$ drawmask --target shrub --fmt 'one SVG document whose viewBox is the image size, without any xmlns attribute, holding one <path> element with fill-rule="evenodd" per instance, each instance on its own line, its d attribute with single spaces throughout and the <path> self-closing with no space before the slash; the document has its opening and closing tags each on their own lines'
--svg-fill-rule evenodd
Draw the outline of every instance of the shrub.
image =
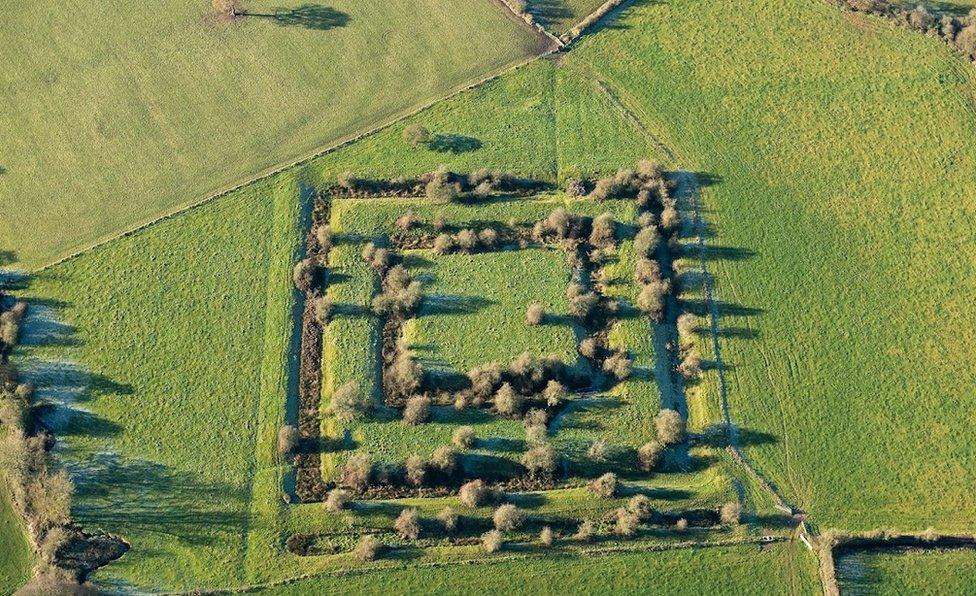
<svg viewBox="0 0 976 596">
<path fill-rule="evenodd" d="M 586 338 L 580 342 L 579 349 L 580 354 L 589 359 L 595 359 L 598 351 L 598 345 L 595 339 L 591 338 Z"/>
<path fill-rule="evenodd" d="M 459 449 L 469 449 L 474 445 L 476 438 L 474 430 L 471 426 L 462 426 L 455 429 L 452 436 L 452 444 Z"/>
<path fill-rule="evenodd" d="M 396 219 L 395 225 L 400 229 L 404 231 L 407 231 L 418 225 L 419 219 L 412 210 L 409 209 Z"/>
<path fill-rule="evenodd" d="M 359 184 L 359 180 L 353 172 L 349 171 L 344 171 L 337 176 L 337 182 L 339 186 L 351 191 Z"/>
<path fill-rule="evenodd" d="M 59 550 L 71 540 L 72 533 L 68 528 L 59 526 L 52 528 L 45 533 L 39 547 L 39 553 L 42 559 L 45 563 L 50 564 L 54 562 Z"/>
<path fill-rule="evenodd" d="M 583 542 L 587 542 L 591 541 L 595 534 L 595 530 L 593 522 L 587 518 L 581 521 L 574 538 Z"/>
<path fill-rule="evenodd" d="M 741 505 L 737 502 L 728 502 L 721 507 L 720 512 L 720 518 L 722 523 L 726 525 L 739 525 L 741 518 Z"/>
<path fill-rule="evenodd" d="M 454 450 L 449 446 L 445 445 L 437 448 L 433 452 L 429 463 L 446 475 L 450 475 L 454 473 L 457 465 L 457 456 Z"/>
<path fill-rule="evenodd" d="M 492 530 L 482 535 L 482 546 L 485 552 L 490 554 L 500 551 L 504 544 L 503 534 L 497 530 Z"/>
<path fill-rule="evenodd" d="M 455 240 L 456 245 L 464 252 L 471 252 L 478 246 L 478 234 L 471 229 L 466 229 L 461 231 L 456 235 Z"/>
<path fill-rule="evenodd" d="M 406 143 L 412 147 L 417 148 L 422 145 L 426 145 L 430 143 L 432 139 L 432 136 L 429 130 L 423 126 L 418 124 L 410 124 L 403 131 L 403 138 Z"/>
<path fill-rule="evenodd" d="M 555 472 L 558 464 L 558 455 L 556 451 L 549 443 L 541 442 L 524 453 L 521 459 L 521 462 L 533 477 L 551 478 Z"/>
<path fill-rule="evenodd" d="M 441 231 L 445 229 L 447 225 L 447 221 L 446 216 L 444 210 L 439 210 L 435 215 L 433 222 L 433 226 L 437 231 Z"/>
<path fill-rule="evenodd" d="M 548 526 L 544 526 L 540 532 L 539 539 L 540 543 L 544 546 L 548 547 L 553 545 L 554 539 L 554 535 L 552 529 Z"/>
<path fill-rule="evenodd" d="M 651 180 L 663 178 L 663 170 L 661 164 L 656 161 L 645 159 L 640 159 L 637 164 L 637 172 L 642 178 Z"/>
<path fill-rule="evenodd" d="M 672 409 L 662 409 L 655 417 L 654 421 L 658 439 L 663 445 L 672 445 L 680 443 L 684 440 L 686 429 L 684 420 L 678 412 Z"/>
<path fill-rule="evenodd" d="M 453 239 L 449 234 L 441 233 L 435 239 L 433 247 L 435 254 L 444 255 L 450 252 L 454 247 L 454 243 Z"/>
<path fill-rule="evenodd" d="M 450 181 L 451 173 L 442 166 L 432 174 L 430 179 L 425 188 L 425 193 L 427 197 L 435 201 L 442 202 L 448 202 L 457 198 L 460 194 L 461 189 L 459 184 Z"/>
<path fill-rule="evenodd" d="M 655 512 L 651 500 L 645 495 L 639 494 L 632 497 L 629 501 L 626 509 L 636 515 L 639 520 L 645 521 L 651 518 Z"/>
<path fill-rule="evenodd" d="M 670 282 L 658 280 L 660 281 L 652 281 L 642 287 L 635 304 L 642 313 L 660 322 L 663 313 L 664 305 L 664 297 L 670 290 Z"/>
<path fill-rule="evenodd" d="M 639 525 L 639 520 L 637 515 L 625 508 L 620 508 L 616 510 L 614 515 L 615 519 L 614 533 L 619 536 L 627 537 L 631 537 L 635 535 Z"/>
<path fill-rule="evenodd" d="M 341 423 L 348 424 L 354 420 L 363 418 L 369 410 L 371 405 L 369 398 L 361 393 L 358 383 L 350 380 L 333 393 L 331 404 L 331 412 Z"/>
<path fill-rule="evenodd" d="M 438 513 L 437 518 L 446 532 L 453 532 L 457 528 L 458 520 L 458 515 L 452 507 L 447 506 Z"/>
<path fill-rule="evenodd" d="M 426 475 L 426 464 L 423 458 L 415 454 L 407 457 L 405 464 L 406 479 L 409 484 L 418 487 L 423 485 Z"/>
<path fill-rule="evenodd" d="M 584 182 L 581 178 L 574 178 L 567 179 L 566 184 L 566 192 L 569 197 L 580 197 L 586 195 L 586 187 Z"/>
<path fill-rule="evenodd" d="M 675 524 L 675 529 L 680 532 L 684 532 L 688 527 L 688 523 L 687 519 L 683 518 L 679 518 Z"/>
<path fill-rule="evenodd" d="M 632 373 L 632 362 L 628 354 L 622 351 L 619 351 L 604 360 L 603 367 L 604 371 L 612 375 L 618 381 L 622 381 L 630 377 Z"/>
<path fill-rule="evenodd" d="M 548 433 L 545 425 L 537 424 L 530 424 L 525 427 L 526 442 L 530 445 L 535 445 L 543 443 L 548 439 Z"/>
<path fill-rule="evenodd" d="M 543 396 L 546 400 L 548 407 L 555 407 L 566 398 L 567 392 L 565 386 L 555 380 L 549 380 L 543 392 Z"/>
<path fill-rule="evenodd" d="M 216 14 L 221 18 L 228 19 L 241 15 L 240 4 L 239 0 L 211 0 L 212 6 Z"/>
<path fill-rule="evenodd" d="M 382 549 L 382 545 L 376 537 L 372 535 L 365 535 L 360 539 L 355 548 L 354 552 L 357 558 L 365 562 L 375 560 L 380 554 Z"/>
<path fill-rule="evenodd" d="M 416 425 L 427 421 L 430 417 L 431 399 L 426 396 L 415 396 L 408 399 L 403 412 L 403 419 L 406 424 L 411 425 Z"/>
<path fill-rule="evenodd" d="M 634 278 L 635 282 L 642 285 L 656 282 L 661 280 L 661 270 L 658 263 L 646 257 L 640 257 L 637 261 L 635 267 Z"/>
<path fill-rule="evenodd" d="M 411 541 L 415 540 L 419 537 L 421 526 L 419 512 L 417 508 L 407 508 L 402 510 L 394 524 L 394 528 L 401 540 L 407 540 Z"/>
<path fill-rule="evenodd" d="M 495 394 L 494 402 L 497 410 L 500 415 L 511 417 L 518 417 L 521 413 L 523 405 L 523 396 L 515 392 L 510 383 L 504 383 Z"/>
<path fill-rule="evenodd" d="M 604 213 L 593 219 L 591 232 L 589 240 L 593 246 L 602 247 L 606 247 L 613 246 L 615 242 L 615 230 L 616 224 L 612 216 L 608 213 Z"/>
<path fill-rule="evenodd" d="M 602 498 L 610 498 L 614 497 L 618 489 L 618 480 L 616 474 L 609 472 L 593 480 L 588 485 L 588 489 L 594 494 Z"/>
<path fill-rule="evenodd" d="M 542 223 L 541 229 L 546 232 L 553 234 L 558 238 L 565 238 L 569 232 L 570 216 L 564 207 L 556 207 Z"/>
<path fill-rule="evenodd" d="M 587 451 L 587 458 L 594 462 L 603 462 L 607 459 L 608 448 L 607 443 L 601 439 L 597 439 L 592 442 Z"/>
<path fill-rule="evenodd" d="M 314 261 L 310 258 L 305 258 L 298 262 L 293 269 L 293 280 L 297 289 L 304 293 L 309 293 L 312 289 L 315 283 L 315 279 L 317 267 Z"/>
<path fill-rule="evenodd" d="M 326 296 L 320 296 L 315 299 L 313 307 L 316 321 L 321 325 L 326 325 L 329 321 L 332 315 L 334 308 L 333 302 Z"/>
<path fill-rule="evenodd" d="M 690 349 L 685 355 L 676 370 L 687 380 L 691 380 L 700 376 L 702 371 L 702 360 L 696 350 Z"/>
<path fill-rule="evenodd" d="M 637 219 L 637 224 L 639 228 L 653 227 L 656 223 L 655 216 L 651 212 L 645 211 L 640 214 Z"/>
<path fill-rule="evenodd" d="M 574 295 L 570 299 L 570 303 L 569 310 L 571 315 L 581 320 L 585 320 L 589 318 L 593 310 L 597 305 L 599 301 L 599 297 L 593 292 L 586 292 Z"/>
<path fill-rule="evenodd" d="M 493 522 L 496 529 L 502 531 L 510 531 L 518 529 L 522 524 L 524 520 L 524 514 L 519 508 L 512 504 L 505 504 L 498 507 L 493 515 Z"/>
<path fill-rule="evenodd" d="M 366 453 L 355 453 L 349 457 L 342 469 L 340 476 L 340 484 L 347 487 L 360 492 L 368 487 L 371 477 L 373 468 L 371 458 Z"/>
<path fill-rule="evenodd" d="M 489 364 L 478 366 L 470 370 L 467 375 L 472 386 L 471 391 L 474 396 L 486 399 L 492 395 L 495 391 L 497 386 L 501 383 L 502 375 L 501 367 L 496 363 L 489 363 Z"/>
<path fill-rule="evenodd" d="M 481 244 L 488 248 L 494 248 L 497 244 L 499 239 L 498 234 L 493 228 L 484 228 L 478 234 L 478 239 Z"/>
<path fill-rule="evenodd" d="M 331 226 L 327 224 L 317 226 L 316 231 L 316 239 L 323 253 L 327 253 L 331 250 L 333 242 L 333 235 Z"/>
<path fill-rule="evenodd" d="M 680 226 L 681 220 L 678 210 L 674 205 L 668 204 L 670 205 L 665 206 L 661 214 L 661 225 L 664 230 L 669 231 L 675 230 Z"/>
<path fill-rule="evenodd" d="M 538 303 L 532 303 L 527 307 L 526 314 L 526 323 L 531 326 L 536 326 L 541 324 L 545 317 L 545 311 L 542 305 Z"/>
<path fill-rule="evenodd" d="M 639 256 L 652 257 L 660 241 L 660 238 L 656 229 L 652 227 L 647 227 L 641 229 L 636 235 L 634 239 L 634 246 L 635 250 Z"/>
<path fill-rule="evenodd" d="M 297 446 L 300 440 L 300 434 L 297 428 L 292 425 L 282 425 L 279 429 L 277 439 L 277 445 L 279 453 L 283 455 L 292 453 Z"/>
<path fill-rule="evenodd" d="M 347 490 L 337 488 L 329 491 L 325 502 L 325 506 L 328 511 L 333 513 L 337 513 L 346 508 L 351 500 L 352 496 Z"/>
<path fill-rule="evenodd" d="M 646 472 L 651 472 L 655 470 L 661 462 L 663 458 L 664 446 L 656 440 L 652 440 L 641 446 L 638 450 L 638 459 L 640 468 Z"/>
<path fill-rule="evenodd" d="M 419 363 L 406 352 L 401 352 L 391 366 L 387 367 L 383 373 L 384 386 L 388 392 L 395 396 L 406 398 L 413 396 L 423 384 L 424 372 Z M 416 407 L 423 407 L 419 403 Z"/>
<path fill-rule="evenodd" d="M 676 323 L 679 339 L 683 342 L 688 342 L 692 341 L 697 324 L 697 319 L 694 314 L 686 312 L 681 314 L 677 319 Z"/>
<path fill-rule="evenodd" d="M 459 499 L 461 503 L 469 507 L 479 507 L 487 501 L 490 495 L 490 491 L 482 480 L 477 479 L 469 482 L 462 485 L 459 490 Z"/>
</svg>

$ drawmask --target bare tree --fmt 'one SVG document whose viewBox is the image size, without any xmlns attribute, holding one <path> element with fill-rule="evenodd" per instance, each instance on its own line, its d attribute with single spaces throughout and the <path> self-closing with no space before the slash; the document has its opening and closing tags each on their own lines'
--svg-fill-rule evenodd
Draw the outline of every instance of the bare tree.
<svg viewBox="0 0 976 596">
<path fill-rule="evenodd" d="M 407 508 L 402 510 L 394 524 L 394 528 L 398 535 L 402 540 L 413 541 L 419 537 L 421 526 L 419 512 L 417 508 Z"/>
</svg>

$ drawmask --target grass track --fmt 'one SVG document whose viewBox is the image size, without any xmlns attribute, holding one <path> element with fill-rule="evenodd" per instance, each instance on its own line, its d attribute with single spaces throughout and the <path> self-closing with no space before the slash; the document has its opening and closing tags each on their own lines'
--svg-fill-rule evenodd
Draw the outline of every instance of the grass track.
<svg viewBox="0 0 976 596">
<path fill-rule="evenodd" d="M 340 139 L 349 137 L 539 51 L 539 38 L 486 0 L 411 0 L 391 4 L 338 0 L 325 5 L 304 3 L 319 13 L 287 13 L 304 4 L 298 0 L 248 2 L 250 13 L 269 15 L 280 9 L 289 21 L 254 15 L 227 27 L 210 22 L 209 3 L 159 0 L 136 6 L 118 2 L 92 10 L 83 3 L 44 1 L 10 7 L 0 31 L 0 45 L 8 49 L 0 76 L 0 132 L 0 250 L 13 251 L 21 266 L 35 267 L 242 181 L 282 163 L 294 161 Z"/>
</svg>

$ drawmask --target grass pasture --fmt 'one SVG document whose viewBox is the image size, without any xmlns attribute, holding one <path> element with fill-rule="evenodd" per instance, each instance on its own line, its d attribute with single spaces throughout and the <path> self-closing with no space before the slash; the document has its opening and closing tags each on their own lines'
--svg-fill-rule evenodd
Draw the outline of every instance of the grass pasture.
<svg viewBox="0 0 976 596">
<path fill-rule="evenodd" d="M 755 594 L 770 593 L 812 596 L 820 591 L 817 580 L 815 559 L 796 545 L 778 545 L 762 550 L 753 545 L 619 554 L 563 555 L 527 558 L 499 556 L 497 560 L 448 567 L 391 569 L 371 573 L 321 577 L 261 590 L 259 594 L 287 596 L 328 591 L 341 594 L 381 594 L 398 593 L 459 594 L 476 585 L 479 591 L 488 592 L 496 591 L 513 594 L 562 594 L 568 591 L 597 594 L 646 592 L 650 586 L 656 594 Z"/>
<path fill-rule="evenodd" d="M 11 593 L 26 582 L 30 577 L 34 560 L 34 555 L 24 531 L 22 521 L 12 508 L 7 488 L 4 483 L 0 481 L 0 592 Z"/>
<path fill-rule="evenodd" d="M 390 4 L 338 0 L 324 5 L 316 2 L 256 0 L 246 3 L 250 16 L 227 26 L 213 22 L 208 1 L 157 0 L 137 5 L 118 4 L 98 10 L 46 0 L 10 7 L 0 31 L 6 62 L 0 77 L 0 232 L 0 250 L 13 251 L 21 267 L 35 267 L 240 182 L 368 129 L 541 50 L 539 36 L 488 0 L 412 0 Z"/>
<path fill-rule="evenodd" d="M 252 513 L 252 483 L 257 483 L 262 394 L 284 407 L 281 388 L 266 388 L 263 378 L 268 361 L 283 375 L 287 373 L 283 356 L 291 326 L 287 319 L 292 298 L 290 270 L 298 237 L 298 185 L 290 178 L 259 185 L 111 243 L 36 275 L 28 291 L 35 301 L 20 357 L 26 376 L 38 386 L 38 397 L 60 406 L 48 421 L 60 438 L 55 452 L 77 483 L 72 515 L 87 528 L 123 535 L 134 547 L 122 558 L 95 575 L 97 582 L 121 588 L 193 587 L 231 585 L 246 582 L 248 531 L 261 527 Z M 269 327 L 278 312 L 286 318 Z"/>
<path fill-rule="evenodd" d="M 569 57 L 598 71 L 632 113 L 677 153 L 681 167 L 701 172 L 711 254 L 709 264 L 720 302 L 720 335 L 732 420 L 768 439 L 745 446 L 751 458 L 790 499 L 810 514 L 812 523 L 856 530 L 883 527 L 971 531 L 976 505 L 972 491 L 976 445 L 969 430 L 976 421 L 972 391 L 976 345 L 967 330 L 975 327 L 972 225 L 976 203 L 971 173 L 976 170 L 975 73 L 941 43 L 877 20 L 854 19 L 823 2 L 757 0 L 716 2 L 682 1 L 633 4 L 619 23 L 583 40 Z M 709 400 L 719 401 L 715 384 Z"/>
<path fill-rule="evenodd" d="M 858 596 L 868 594 L 876 595 L 915 594 L 961 594 L 969 592 L 976 581 L 976 552 L 970 549 L 940 550 L 926 550 L 918 549 L 893 551 L 872 551 L 847 554 L 838 559 L 838 582 L 843 593 Z"/>
</svg>

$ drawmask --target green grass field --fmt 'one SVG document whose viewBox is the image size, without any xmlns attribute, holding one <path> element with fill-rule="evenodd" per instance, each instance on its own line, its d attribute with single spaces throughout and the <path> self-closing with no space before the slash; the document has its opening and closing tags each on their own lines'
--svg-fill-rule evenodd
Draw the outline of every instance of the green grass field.
<svg viewBox="0 0 976 596">
<path fill-rule="evenodd" d="M 879 21 L 848 16 L 825 4 L 800 0 L 723 2 L 683 1 L 642 5 L 628 10 L 619 27 L 608 28 L 583 41 L 569 60 L 592 65 L 647 127 L 675 150 L 682 167 L 703 172 L 705 213 L 713 229 L 711 267 L 722 306 L 720 323 L 732 418 L 741 425 L 776 438 L 747 448 L 759 467 L 819 525 L 861 529 L 879 527 L 970 529 L 976 505 L 972 491 L 976 445 L 968 430 L 976 420 L 972 391 L 976 343 L 966 330 L 974 327 L 973 227 L 976 199 L 971 173 L 976 167 L 975 73 L 940 43 Z"/>
<path fill-rule="evenodd" d="M 479 592 L 499 591 L 512 594 L 562 594 L 568 591 L 595 594 L 644 593 L 650 590 L 662 594 L 759 594 L 766 593 L 812 595 L 819 594 L 815 558 L 796 545 L 776 545 L 761 552 L 756 546 L 725 547 L 579 557 L 567 555 L 509 560 L 500 556 L 498 561 L 446 567 L 414 568 L 316 578 L 289 585 L 265 589 L 258 593 L 282 596 L 324 592 L 347 594 L 378 594 L 401 593 L 449 594 L 467 593 L 476 585 Z"/>
<path fill-rule="evenodd" d="M 488 0 L 412 0 L 390 4 L 338 0 L 327 4 L 263 0 L 246 3 L 251 16 L 228 26 L 213 22 L 208 1 L 157 0 L 137 6 L 117 5 L 97 10 L 47 0 L 9 8 L 0 31 L 0 44 L 7 49 L 0 80 L 0 147 L 0 250 L 13 251 L 22 267 L 34 267 L 241 182 L 275 166 L 304 157 L 325 146 L 361 132 L 537 52 L 540 38 Z"/>
<path fill-rule="evenodd" d="M 438 256 L 428 251 L 407 252 L 405 259 L 418 265 L 410 267 L 411 274 L 424 282 L 425 301 L 417 317 L 405 330 L 405 336 L 420 363 L 435 372 L 462 374 L 477 366 L 493 362 L 506 365 L 526 351 L 534 355 L 553 355 L 571 366 L 576 362 L 576 325 L 569 321 L 561 322 L 568 314 L 569 305 L 564 293 L 571 279 L 571 271 L 565 254 L 557 250 L 527 249 L 472 255 L 461 254 Z M 550 316 L 542 325 L 530 326 L 525 321 L 526 307 L 533 302 L 541 303 Z"/>
<path fill-rule="evenodd" d="M 67 404 L 74 414 L 52 418 L 61 442 L 58 454 L 79 481 L 74 514 L 87 529 L 117 532 L 134 545 L 128 555 L 95 574 L 95 581 L 120 589 L 191 589 L 260 583 L 357 565 L 348 553 L 301 558 L 284 553 L 283 541 L 291 531 L 344 531 L 343 548 L 372 525 L 388 534 L 394 510 L 414 503 L 430 513 L 457 498 L 382 501 L 362 515 L 327 515 L 321 504 L 285 505 L 280 496 L 288 471 L 273 449 L 290 387 L 294 299 L 289 276 L 299 238 L 299 195 L 347 170 L 374 177 L 414 175 L 444 163 L 455 169 L 503 168 L 555 183 L 576 172 L 608 172 L 647 156 L 702 173 L 713 275 L 721 302 L 720 333 L 732 415 L 757 466 L 819 526 L 971 529 L 974 441 L 972 338 L 973 250 L 976 88 L 973 72 L 936 41 L 807 0 L 676 0 L 633 5 L 617 26 L 603 28 L 560 59 L 536 62 L 309 163 L 41 272 L 28 292 L 39 299 L 21 357 L 44 397 Z M 351 122 L 377 121 L 476 74 L 470 55 L 480 37 L 500 34 L 487 26 L 447 64 L 384 54 L 386 64 L 425 64 L 403 79 L 438 70 L 437 81 L 405 93 L 389 80 L 363 79 L 336 99 L 335 73 L 303 67 L 298 60 L 329 44 L 312 36 L 342 36 L 350 53 L 363 38 L 353 28 L 383 20 L 350 3 L 347 26 L 320 32 L 249 20 L 237 31 L 207 30 L 223 42 L 216 80 L 235 80 L 237 69 L 266 68 L 254 58 L 236 61 L 246 32 L 292 47 L 293 55 L 225 102 L 191 94 L 183 101 L 210 107 L 206 119 L 188 110 L 185 121 L 165 121 L 173 106 L 159 105 L 120 141 L 75 137 L 89 159 L 123 161 L 127 169 L 94 162 L 79 176 L 75 144 L 56 143 L 45 116 L 74 100 L 36 89 L 110 66 L 72 63 L 25 88 L 46 100 L 29 106 L 37 142 L 59 147 L 14 151 L 17 160 L 44 158 L 52 163 L 0 162 L 2 196 L 33 196 L 62 211 L 39 226 L 12 200 L 14 236 L 0 228 L 23 263 L 35 264 L 353 130 Z M 634 591 L 653 586 L 667 593 L 816 592 L 816 565 L 801 547 L 774 546 L 577 557 L 376 572 L 296 583 L 295 590 L 369 591 L 398 586 L 451 593 L 460 582 L 502 590 L 521 577 L 528 592 L 554 592 L 564 585 Z M 614 207 L 548 193 L 532 200 L 443 207 L 415 200 L 335 201 L 332 217 L 340 242 L 332 253 L 330 294 L 341 309 L 324 333 L 323 396 L 349 378 L 373 389 L 378 329 L 363 311 L 373 291 L 373 274 L 359 261 L 360 244 L 384 232 L 408 206 L 425 219 L 444 207 L 451 223 L 542 217 L 560 203 L 592 215 Z M 633 349 L 640 375 L 616 388 L 613 397 L 636 407 L 574 413 L 559 440 L 588 442 L 594 423 L 614 442 L 638 443 L 662 399 L 650 323 L 636 318 L 619 321 L 610 338 Z M 664 507 L 717 506 L 735 495 L 734 472 L 720 449 L 700 448 L 704 469 L 658 475 L 647 484 Z M 431 259 L 437 291 L 462 295 L 518 266 L 561 282 L 537 291 L 558 302 L 566 273 L 564 263 L 521 260 L 524 251 L 495 254 L 501 263 L 478 269 L 485 255 Z M 113 116 L 202 72 L 174 62 L 170 79 L 147 82 L 136 67 L 124 93 L 96 76 L 111 104 L 78 120 L 96 136 L 125 121 Z M 457 419 L 435 411 L 434 423 L 410 430 L 398 422 L 360 426 L 360 438 L 391 459 L 445 443 Z M 418 345 L 444 343 L 439 359 L 460 369 L 519 347 L 505 342 L 487 351 L 433 316 L 420 318 L 410 331 Z M 466 314 L 477 334 L 520 330 L 530 279 L 520 279 L 510 294 L 488 297 L 507 308 Z M 533 498 L 538 515 L 577 514 L 619 504 L 591 502 L 580 488 Z M 718 419 L 718 393 L 711 375 L 687 396 L 692 428 L 700 430 Z M 302 103 L 267 96 L 282 78 L 295 79 L 294 93 L 308 101 L 338 101 L 320 112 L 345 115 L 346 123 L 288 112 Z M 475 547 L 433 547 L 376 566 L 454 562 L 481 557 Z M 247 124 L 258 130 L 232 152 L 221 153 L 224 125 L 241 111 L 237 102 L 248 102 Z M 419 8 L 397 6 L 395 10 L 416 54 L 439 29 L 414 24 Z M 888 560 L 872 564 L 893 581 L 913 582 L 932 569 L 958 569 L 967 562 L 912 564 L 898 580 Z M 408 123 L 421 123 L 441 138 L 441 148 L 407 148 L 400 135 Z M 511 53 L 497 65 L 519 58 L 529 41 L 488 8 Z M 510 439 L 523 433 L 519 422 L 482 420 L 489 435 Z M 629 280 L 629 243 L 622 244 L 610 275 Z M 164 31 L 178 40 L 192 29 L 185 23 Z M 743 490 L 748 509 L 760 492 L 746 483 Z M 539 342 L 567 349 L 558 333 Z M 15 99 L 25 81 L 5 87 Z"/>
<path fill-rule="evenodd" d="M 34 310 L 33 332 L 27 334 L 23 368 L 38 387 L 38 396 L 64 406 L 51 421 L 59 438 L 58 455 L 72 473 L 78 488 L 72 515 L 87 528 L 120 534 L 134 547 L 96 579 L 117 585 L 188 587 L 235 584 L 245 581 L 246 544 L 256 463 L 259 406 L 266 357 L 285 375 L 282 345 L 275 359 L 274 340 L 290 334 L 290 269 L 298 236 L 298 189 L 290 177 L 274 183 L 261 184 L 102 247 L 36 276 L 28 292 L 41 298 Z M 270 395 L 284 407 L 284 393 L 275 391 Z"/>
<path fill-rule="evenodd" d="M 962 594 L 971 591 L 976 579 L 976 554 L 973 550 L 960 549 L 956 550 L 915 550 L 892 552 L 873 552 L 855 553 L 841 557 L 838 561 L 838 580 L 843 593 L 855 595 L 938 594 Z"/>
<path fill-rule="evenodd" d="M 7 488 L 4 483 L 0 481 L 0 593 L 11 593 L 26 582 L 30 577 L 34 560 L 34 556 L 24 532 L 24 528 L 21 520 L 14 511 L 11 505 Z"/>
</svg>

